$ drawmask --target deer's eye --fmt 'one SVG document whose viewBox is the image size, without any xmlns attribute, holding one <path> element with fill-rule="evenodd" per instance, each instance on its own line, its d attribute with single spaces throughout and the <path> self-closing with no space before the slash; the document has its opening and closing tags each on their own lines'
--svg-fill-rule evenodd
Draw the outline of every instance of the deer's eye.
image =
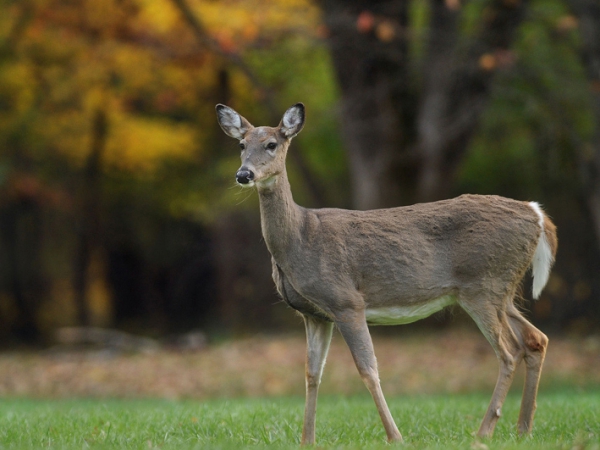
<svg viewBox="0 0 600 450">
<path fill-rule="evenodd" d="M 246 149 L 245 148 L 245 144 L 244 143 L 240 143 L 239 145 L 241 149 L 242 150 Z"/>
<path fill-rule="evenodd" d="M 266 148 L 269 150 L 275 150 L 277 146 L 277 144 L 273 142 L 272 142 L 268 144 L 267 144 Z"/>
</svg>

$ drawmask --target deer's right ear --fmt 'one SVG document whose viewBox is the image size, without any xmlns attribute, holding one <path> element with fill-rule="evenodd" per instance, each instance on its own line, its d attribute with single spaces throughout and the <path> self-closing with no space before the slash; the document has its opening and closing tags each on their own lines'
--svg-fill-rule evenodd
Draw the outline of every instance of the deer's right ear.
<svg viewBox="0 0 600 450">
<path fill-rule="evenodd" d="M 297 103 L 291 107 L 285 112 L 283 117 L 279 126 L 280 131 L 287 139 L 291 139 L 297 135 L 302 129 L 304 125 L 305 117 L 305 109 L 303 103 Z"/>
<path fill-rule="evenodd" d="M 247 120 L 231 108 L 221 104 L 217 104 L 216 107 L 217 116 L 219 124 L 225 133 L 229 136 L 236 139 L 241 140 L 248 131 L 253 127 Z"/>
</svg>

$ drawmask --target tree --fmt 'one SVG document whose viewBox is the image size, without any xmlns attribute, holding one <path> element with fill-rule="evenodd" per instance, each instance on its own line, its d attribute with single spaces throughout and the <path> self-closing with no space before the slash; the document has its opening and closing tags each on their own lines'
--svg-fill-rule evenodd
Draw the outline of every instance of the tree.
<svg viewBox="0 0 600 450">
<path fill-rule="evenodd" d="M 330 35 L 328 39 L 342 92 L 341 125 L 350 159 L 356 206 L 362 209 L 441 199 L 464 191 L 500 194 L 542 201 L 556 220 L 561 243 L 554 274 L 542 300 L 535 305 L 536 319 L 549 321 L 561 328 L 576 322 L 583 331 L 598 312 L 596 299 L 600 289 L 597 277 L 600 258 L 597 235 L 600 213 L 598 131 L 599 15 L 597 2 L 584 0 L 532 2 L 491 0 L 478 2 L 438 1 L 423 2 L 395 1 L 377 2 L 322 0 Z M 576 57 L 581 37 L 581 55 L 588 74 L 589 90 Z M 569 2 L 576 18 L 565 9 Z M 595 132 L 589 132 L 592 115 Z"/>
<path fill-rule="evenodd" d="M 449 195 L 459 166 L 463 159 L 487 101 L 494 73 L 513 64 L 511 46 L 526 9 L 526 2 L 488 1 L 480 11 L 481 18 L 467 34 L 462 30 L 467 13 L 458 1 L 433 0 L 424 12 L 421 2 L 395 1 L 352 1 L 322 0 L 333 62 L 342 92 L 341 124 L 351 166 L 355 206 L 362 209 L 438 199 Z M 428 15 L 425 44 L 419 47 L 418 39 L 419 25 L 415 24 L 417 15 Z"/>
<path fill-rule="evenodd" d="M 245 1 L 230 1 L 226 15 L 218 2 L 158 0 L 144 3 L 131 0 L 66 1 L 62 0 L 0 0 L 0 83 L 0 249 L 0 307 L 4 328 L 35 337 L 55 326 L 75 323 L 129 327 L 151 322 L 155 330 L 174 330 L 209 322 L 208 311 L 216 311 L 217 260 L 212 241 L 223 236 L 215 229 L 223 210 L 236 207 L 241 197 L 229 195 L 232 177 L 223 160 L 235 167 L 236 149 L 219 144 L 222 135 L 214 117 L 214 103 L 232 101 L 267 118 L 279 108 L 271 91 L 290 92 L 277 96 L 277 102 L 297 101 L 297 79 L 327 78 L 326 51 L 314 52 L 318 8 L 304 1 L 278 0 L 267 7 L 257 8 Z M 309 157 L 297 152 L 296 161 L 306 181 L 302 194 L 314 204 L 324 203 L 324 181 L 315 175 L 314 161 L 324 158 L 317 146 L 310 146 Z M 326 90 L 303 88 L 325 110 L 334 91 L 331 84 L 318 82 Z M 293 72 L 278 59 L 297 54 L 306 67 Z M 263 293 L 256 301 L 268 305 L 274 299 L 267 268 Z M 313 132 L 312 142 L 333 136 L 334 121 L 328 120 L 329 132 Z M 242 302 L 249 294 L 247 289 L 233 298 Z M 258 243 L 254 233 L 247 238 Z"/>
<path fill-rule="evenodd" d="M 580 152 L 582 176 L 587 197 L 588 206 L 593 223 L 599 250 L 600 252 L 600 4 L 592 0 L 569 0 L 570 5 L 579 22 L 582 45 L 581 50 L 581 56 L 588 78 L 590 95 L 594 116 L 594 126 L 595 130 L 589 142 L 584 145 Z"/>
</svg>

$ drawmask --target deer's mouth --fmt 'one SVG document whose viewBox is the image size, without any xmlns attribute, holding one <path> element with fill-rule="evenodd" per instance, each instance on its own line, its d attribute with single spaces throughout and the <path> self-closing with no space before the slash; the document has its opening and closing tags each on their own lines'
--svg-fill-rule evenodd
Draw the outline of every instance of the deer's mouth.
<svg viewBox="0 0 600 450">
<path fill-rule="evenodd" d="M 255 182 L 254 181 L 250 181 L 246 183 L 243 183 L 237 182 L 238 186 L 239 186 L 245 189 L 246 188 L 251 188 L 255 186 Z"/>
</svg>

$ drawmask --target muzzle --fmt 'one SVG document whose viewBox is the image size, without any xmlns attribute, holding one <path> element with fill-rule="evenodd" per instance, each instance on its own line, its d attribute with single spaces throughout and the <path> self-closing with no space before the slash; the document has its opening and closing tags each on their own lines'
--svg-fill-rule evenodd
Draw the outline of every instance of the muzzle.
<svg viewBox="0 0 600 450">
<path fill-rule="evenodd" d="M 241 167 L 236 174 L 236 179 L 237 183 L 244 185 L 250 183 L 253 179 L 254 181 L 254 173 L 248 169 L 244 167 Z"/>
</svg>

